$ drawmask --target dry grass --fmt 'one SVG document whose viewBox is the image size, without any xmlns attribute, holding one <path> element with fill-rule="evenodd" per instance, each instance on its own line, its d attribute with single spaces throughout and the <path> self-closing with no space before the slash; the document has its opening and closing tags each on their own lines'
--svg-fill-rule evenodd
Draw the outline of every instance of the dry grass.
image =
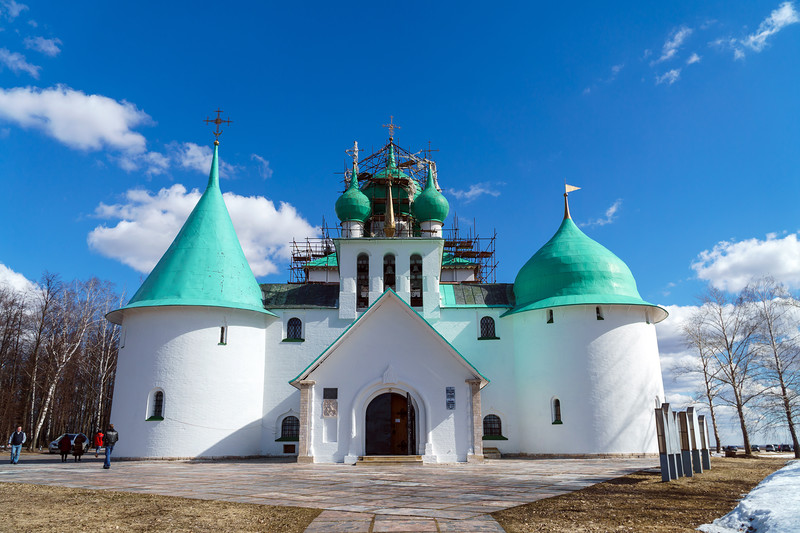
<svg viewBox="0 0 800 533">
<path fill-rule="evenodd" d="M 747 493 L 765 477 L 786 464 L 786 459 L 761 457 L 741 458 L 712 458 L 712 469 L 694 477 L 663 483 L 660 473 L 639 472 L 564 495 L 493 513 L 493 517 L 509 532 L 597 532 L 620 531 L 651 532 L 688 532 L 731 511 L 743 495 Z"/>
<path fill-rule="evenodd" d="M 242 532 L 302 532 L 321 510 L 294 507 L 270 506 L 189 499 L 164 496 L 12 483 L 0 483 L 0 531 L 20 533 L 25 532 L 165 532 L 231 531 Z"/>
</svg>

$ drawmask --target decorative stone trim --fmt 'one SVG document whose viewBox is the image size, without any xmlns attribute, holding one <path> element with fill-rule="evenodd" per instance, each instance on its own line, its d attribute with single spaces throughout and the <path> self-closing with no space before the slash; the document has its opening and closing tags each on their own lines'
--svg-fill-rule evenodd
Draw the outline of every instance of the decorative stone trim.
<svg viewBox="0 0 800 533">
<path fill-rule="evenodd" d="M 472 405 L 472 424 L 473 446 L 473 454 L 469 454 L 467 457 L 467 463 L 480 462 L 484 462 L 483 447 L 483 431 L 480 388 L 481 383 L 481 379 L 467 379 L 466 382 L 470 385 L 470 389 Z"/>
<path fill-rule="evenodd" d="M 310 411 L 311 407 L 310 403 L 311 389 L 316 382 L 312 380 L 299 380 L 301 396 L 300 407 L 300 416 L 299 441 L 297 463 L 314 463 L 314 457 L 309 454 L 310 432 Z"/>
</svg>

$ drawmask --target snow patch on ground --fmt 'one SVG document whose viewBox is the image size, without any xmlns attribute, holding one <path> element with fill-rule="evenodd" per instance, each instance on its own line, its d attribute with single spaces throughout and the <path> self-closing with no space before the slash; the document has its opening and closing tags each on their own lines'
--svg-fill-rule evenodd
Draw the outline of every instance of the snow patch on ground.
<svg viewBox="0 0 800 533">
<path fill-rule="evenodd" d="M 767 477 L 742 500 L 733 511 L 709 524 L 702 525 L 697 529 L 706 533 L 779 533 L 800 531 L 800 460 L 796 460 Z"/>
</svg>

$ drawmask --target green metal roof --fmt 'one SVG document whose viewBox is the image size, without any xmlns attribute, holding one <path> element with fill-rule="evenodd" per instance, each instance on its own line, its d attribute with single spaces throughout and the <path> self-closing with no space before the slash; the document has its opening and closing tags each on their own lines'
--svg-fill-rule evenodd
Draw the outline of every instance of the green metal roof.
<svg viewBox="0 0 800 533">
<path fill-rule="evenodd" d="M 444 252 L 442 259 L 442 266 L 445 267 L 470 266 L 475 266 L 477 263 L 456 256 L 450 252 Z"/>
<path fill-rule="evenodd" d="M 424 190 L 420 195 L 416 197 L 412 205 L 412 214 L 419 222 L 430 221 L 444 222 L 449 213 L 449 203 L 442 193 L 436 188 L 432 174 L 431 166 L 429 164 L 428 169 L 426 185 Z"/>
<path fill-rule="evenodd" d="M 120 311 L 133 308 L 165 306 L 204 306 L 233 308 L 272 314 L 264 308 L 261 290 L 244 255 L 222 196 L 219 185 L 218 162 L 218 146 L 215 144 L 208 185 L 202 196 L 172 243 L 145 281 L 126 306 L 109 314 L 109 320 L 121 319 Z"/>
<path fill-rule="evenodd" d="M 335 209 L 337 216 L 342 222 L 349 221 L 353 221 L 364 222 L 368 219 L 371 212 L 371 203 L 369 198 L 359 189 L 357 168 L 354 161 L 353 170 L 349 186 L 345 192 L 338 198 L 335 204 Z"/>
<path fill-rule="evenodd" d="M 266 308 L 270 309 L 287 308 L 318 308 L 337 309 L 339 301 L 339 284 L 320 284 L 316 283 L 296 284 L 272 283 L 261 285 Z"/>
<path fill-rule="evenodd" d="M 338 263 L 337 256 L 335 252 L 334 252 L 326 256 L 312 260 L 304 266 L 307 268 L 331 268 L 338 267 Z"/>
<path fill-rule="evenodd" d="M 497 307 L 512 308 L 515 302 L 513 290 L 513 284 L 507 283 L 477 284 L 470 283 L 456 284 L 440 283 L 440 302 L 442 308 L 477 307 Z"/>
<path fill-rule="evenodd" d="M 657 315 L 666 317 L 666 311 L 641 299 L 633 275 L 625 263 L 607 249 L 584 234 L 567 215 L 554 236 L 540 249 L 529 260 L 520 270 L 513 285 L 517 304 L 508 314 L 537 309 L 569 305 L 604 304 L 621 304 L 653 307 L 662 311 Z"/>
</svg>

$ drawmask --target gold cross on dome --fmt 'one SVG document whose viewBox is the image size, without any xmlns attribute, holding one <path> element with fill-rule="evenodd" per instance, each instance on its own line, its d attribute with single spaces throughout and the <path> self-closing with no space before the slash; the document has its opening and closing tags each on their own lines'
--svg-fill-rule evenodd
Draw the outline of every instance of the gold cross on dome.
<svg viewBox="0 0 800 533">
<path fill-rule="evenodd" d="M 218 146 L 219 142 L 218 139 L 221 134 L 223 130 L 219 129 L 221 124 L 230 124 L 233 122 L 228 119 L 222 120 L 220 115 L 223 111 L 219 108 L 215 111 L 217 115 L 215 119 L 211 119 L 207 117 L 204 121 L 207 124 L 216 124 L 216 130 L 212 132 L 215 136 L 214 144 Z"/>
<path fill-rule="evenodd" d="M 382 127 L 388 128 L 390 136 L 390 140 L 393 139 L 394 130 L 397 129 L 401 129 L 401 127 L 394 124 L 393 121 L 393 115 L 390 115 L 390 122 L 391 123 L 382 125 Z"/>
</svg>

